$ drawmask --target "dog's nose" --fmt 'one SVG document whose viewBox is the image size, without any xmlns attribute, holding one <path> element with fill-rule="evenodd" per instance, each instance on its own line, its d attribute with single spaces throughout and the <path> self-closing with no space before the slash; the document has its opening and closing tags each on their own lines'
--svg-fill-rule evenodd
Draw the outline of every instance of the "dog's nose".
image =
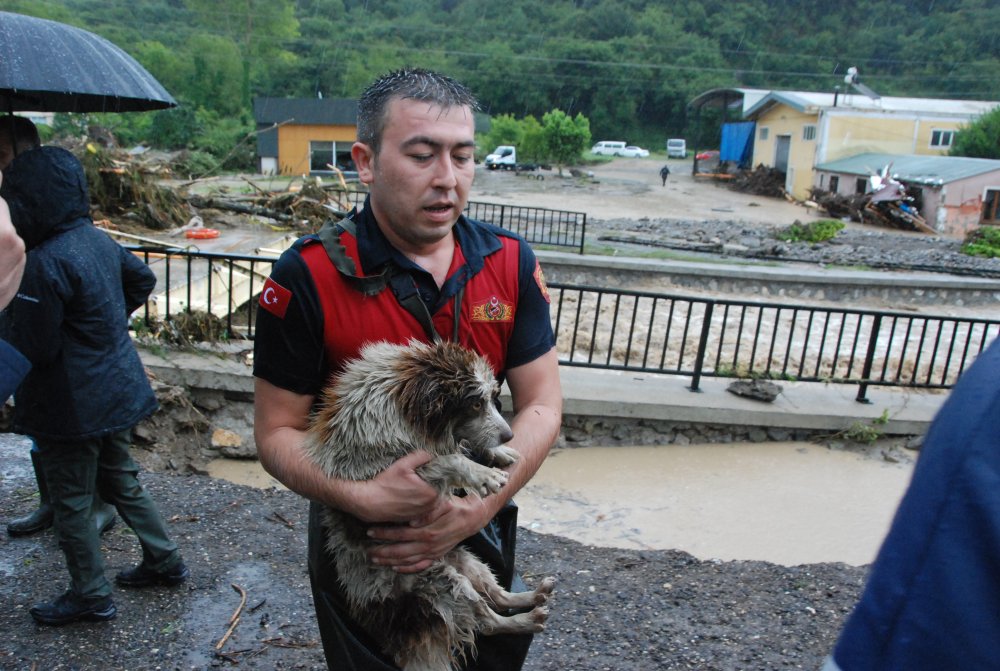
<svg viewBox="0 0 1000 671">
<path fill-rule="evenodd" d="M 504 444 L 508 442 L 513 439 L 514 435 L 509 427 L 504 427 L 501 431 L 499 438 L 499 443 Z"/>
</svg>

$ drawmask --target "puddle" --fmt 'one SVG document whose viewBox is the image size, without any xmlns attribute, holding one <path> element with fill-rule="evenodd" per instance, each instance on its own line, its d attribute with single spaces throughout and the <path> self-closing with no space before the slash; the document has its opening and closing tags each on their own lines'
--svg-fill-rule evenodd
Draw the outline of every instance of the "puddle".
<svg viewBox="0 0 1000 671">
<path fill-rule="evenodd" d="M 806 443 L 759 443 L 745 444 L 638 447 L 588 447 L 553 452 L 534 479 L 517 495 L 520 525 L 539 532 L 563 536 L 587 544 L 622 548 L 683 550 L 700 559 L 759 560 L 785 565 L 832 562 L 862 565 L 872 562 L 910 478 L 912 465 L 890 463 Z M 209 465 L 211 476 L 258 487 L 280 486 L 255 461 L 220 460 Z"/>
</svg>

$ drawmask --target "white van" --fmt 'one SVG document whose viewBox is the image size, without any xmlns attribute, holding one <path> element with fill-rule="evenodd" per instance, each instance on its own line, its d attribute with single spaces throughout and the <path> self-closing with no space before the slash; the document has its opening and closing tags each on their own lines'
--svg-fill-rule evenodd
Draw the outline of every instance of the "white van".
<svg viewBox="0 0 1000 671">
<path fill-rule="evenodd" d="M 686 158 L 686 140 L 674 138 L 666 140 L 666 147 L 668 158 Z"/>
<path fill-rule="evenodd" d="M 591 148 L 591 153 L 597 155 L 610 155 L 619 156 L 623 155 L 626 144 L 624 141 L 600 141 Z"/>
</svg>

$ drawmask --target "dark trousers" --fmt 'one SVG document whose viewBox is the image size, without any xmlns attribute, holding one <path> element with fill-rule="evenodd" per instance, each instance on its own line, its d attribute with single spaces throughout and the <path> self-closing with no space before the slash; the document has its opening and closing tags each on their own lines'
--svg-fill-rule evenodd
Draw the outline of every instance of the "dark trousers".
<svg viewBox="0 0 1000 671">
<path fill-rule="evenodd" d="M 69 442 L 56 442 L 35 438 L 48 484 L 54 515 L 54 525 L 59 545 L 64 554 L 74 593 L 85 598 L 97 598 L 109 595 L 112 589 L 105 575 L 98 530 L 92 517 L 93 501 L 96 493 L 114 506 L 121 517 L 136 534 L 142 548 L 144 565 L 154 570 L 165 570 L 181 559 L 176 544 L 169 538 L 166 525 L 152 499 L 137 480 L 138 468 L 129 453 L 131 429 L 103 437 Z"/>
<path fill-rule="evenodd" d="M 321 506 L 311 502 L 309 525 L 309 570 L 316 614 L 328 668 L 334 671 L 397 671 L 397 666 L 378 652 L 378 644 L 350 618 L 338 580 L 335 568 L 325 552 L 322 525 L 320 518 Z M 476 645 L 478 654 L 462 667 L 462 671 L 517 671 L 522 668 L 533 638 L 532 634 L 508 635 L 477 636 Z M 501 584 L 510 591 L 527 591 L 527 587 L 518 575 L 513 573 L 513 547 L 508 554 L 509 564 L 506 571 L 487 560 L 499 577 Z M 504 516 L 503 523 L 496 520 L 490 525 L 500 524 L 505 527 L 504 534 L 512 544 L 512 534 L 516 533 L 516 507 L 510 506 L 512 512 Z M 495 539 L 479 541 L 479 545 L 494 543 Z M 504 573 L 513 574 L 509 583 L 505 578 Z"/>
</svg>

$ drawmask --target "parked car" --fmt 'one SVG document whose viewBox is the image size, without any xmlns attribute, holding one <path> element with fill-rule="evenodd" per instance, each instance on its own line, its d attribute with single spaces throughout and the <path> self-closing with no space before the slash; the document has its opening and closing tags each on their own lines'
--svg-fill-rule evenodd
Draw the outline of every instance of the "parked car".
<svg viewBox="0 0 1000 671">
<path fill-rule="evenodd" d="M 627 146 L 621 151 L 621 156 L 628 157 L 649 157 L 649 151 L 640 147 L 636 146 Z"/>
<path fill-rule="evenodd" d="M 696 159 L 700 161 L 718 161 L 720 152 L 717 150 L 710 150 L 706 151 L 700 152 L 696 155 Z"/>
<path fill-rule="evenodd" d="M 626 143 L 622 141 L 600 141 L 593 146 L 590 153 L 597 155 L 604 155 L 621 156 L 626 147 Z"/>
</svg>

